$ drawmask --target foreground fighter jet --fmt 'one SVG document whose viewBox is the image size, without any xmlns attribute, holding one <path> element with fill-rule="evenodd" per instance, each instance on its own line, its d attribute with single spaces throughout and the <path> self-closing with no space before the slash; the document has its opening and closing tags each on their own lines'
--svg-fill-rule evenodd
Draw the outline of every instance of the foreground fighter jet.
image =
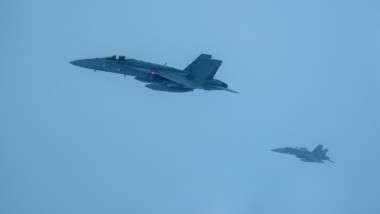
<svg viewBox="0 0 380 214">
<path fill-rule="evenodd" d="M 95 70 L 98 70 L 126 75 L 134 76 L 136 80 L 148 83 L 150 83 L 145 86 L 151 89 L 160 91 L 177 92 L 187 92 L 195 90 L 193 89 L 216 90 L 224 90 L 236 93 L 236 91 L 229 89 L 227 84 L 214 78 L 215 75 L 222 62 L 221 60 L 212 59 L 212 55 L 202 54 L 183 70 L 178 69 L 164 65 L 160 65 L 133 59 L 127 59 L 123 56 L 119 56 L 118 58 L 114 55 L 110 57 L 78 60 L 72 61 L 70 63 L 77 66 Z"/>
<path fill-rule="evenodd" d="M 288 147 L 276 149 L 272 149 L 271 151 L 281 153 L 289 154 L 294 155 L 302 161 L 307 162 L 313 162 L 324 163 L 323 160 L 327 160 L 328 161 L 333 162 L 326 154 L 328 150 L 329 149 L 322 149 L 323 145 L 318 145 L 311 153 L 308 149 L 301 147 L 295 147 L 297 148 Z"/>
</svg>

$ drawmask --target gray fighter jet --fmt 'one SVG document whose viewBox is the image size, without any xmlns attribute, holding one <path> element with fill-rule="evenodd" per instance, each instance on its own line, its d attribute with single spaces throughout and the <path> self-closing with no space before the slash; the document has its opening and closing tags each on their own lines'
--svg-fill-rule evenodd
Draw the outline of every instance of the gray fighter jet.
<svg viewBox="0 0 380 214">
<path fill-rule="evenodd" d="M 294 155 L 302 161 L 306 162 L 310 162 L 325 163 L 322 161 L 326 160 L 332 162 L 333 162 L 326 154 L 328 150 L 329 149 L 323 149 L 323 145 L 318 145 L 314 150 L 310 152 L 308 149 L 301 147 L 294 147 L 296 148 L 288 147 L 276 149 L 273 149 L 270 151 L 287 154 Z"/>
<path fill-rule="evenodd" d="M 164 65 L 157 64 L 133 59 L 127 59 L 123 56 L 116 57 L 115 55 L 110 57 L 78 60 L 72 61 L 70 63 L 77 66 L 95 70 L 98 70 L 126 75 L 134 76 L 136 80 L 148 83 L 150 83 L 145 86 L 151 89 L 160 91 L 177 92 L 187 92 L 195 90 L 193 89 L 216 90 L 224 90 L 236 93 L 236 91 L 229 89 L 227 84 L 214 78 L 215 75 L 222 62 L 221 60 L 212 59 L 212 55 L 202 54 L 183 70 L 178 69 Z"/>
</svg>

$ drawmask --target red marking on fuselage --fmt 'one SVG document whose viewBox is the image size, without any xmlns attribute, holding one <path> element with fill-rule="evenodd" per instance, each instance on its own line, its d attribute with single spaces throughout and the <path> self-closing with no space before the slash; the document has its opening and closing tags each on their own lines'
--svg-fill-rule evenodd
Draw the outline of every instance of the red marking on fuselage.
<svg viewBox="0 0 380 214">
<path fill-rule="evenodd" d="M 153 71 L 150 73 L 153 75 L 156 73 Z"/>
</svg>

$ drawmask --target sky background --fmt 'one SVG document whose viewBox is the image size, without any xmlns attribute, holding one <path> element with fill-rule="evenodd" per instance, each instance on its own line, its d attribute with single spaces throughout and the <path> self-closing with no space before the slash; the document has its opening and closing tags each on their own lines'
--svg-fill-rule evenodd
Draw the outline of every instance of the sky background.
<svg viewBox="0 0 380 214">
<path fill-rule="evenodd" d="M 284 213 L 380 213 L 380 1 L 225 1 L 221 0 L 209 1 L 68 1 L 14 1 L 0 1 L 0 213 L 8 214 L 95 213 L 175 214 Z M 230 88 L 241 93 L 235 94 L 223 91 L 196 91 L 182 94 L 153 91 L 131 77 L 102 72 L 97 72 L 73 66 L 68 62 L 77 59 L 103 57 L 118 54 L 128 57 L 172 66 L 183 69 L 202 52 L 224 61 L 215 77 L 229 84 Z M 328 155 L 337 163 L 316 164 L 300 162 L 294 157 L 271 152 L 270 149 L 290 146 L 301 146 L 312 149 L 320 143 L 329 149 Z"/>
</svg>

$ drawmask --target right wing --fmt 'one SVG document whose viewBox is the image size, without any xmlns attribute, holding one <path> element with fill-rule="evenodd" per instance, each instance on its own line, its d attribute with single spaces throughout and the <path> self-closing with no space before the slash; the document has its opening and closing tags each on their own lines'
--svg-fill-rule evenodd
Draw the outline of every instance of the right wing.
<svg viewBox="0 0 380 214">
<path fill-rule="evenodd" d="M 184 70 L 189 73 L 189 78 L 195 82 L 203 82 L 207 80 L 212 80 L 216 73 L 222 62 L 221 60 L 212 59 L 212 56 L 207 54 L 202 54 L 196 58 L 191 64 L 187 66 Z"/>
</svg>

